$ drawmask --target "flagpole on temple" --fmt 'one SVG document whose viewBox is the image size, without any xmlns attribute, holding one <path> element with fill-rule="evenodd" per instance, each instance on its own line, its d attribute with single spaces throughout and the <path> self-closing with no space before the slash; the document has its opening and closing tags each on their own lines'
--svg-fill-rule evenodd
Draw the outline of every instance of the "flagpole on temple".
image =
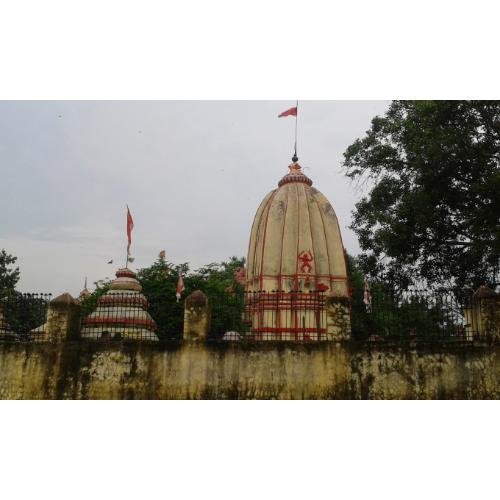
<svg viewBox="0 0 500 500">
<path fill-rule="evenodd" d="M 295 134 L 294 151 L 294 155 L 292 159 L 292 161 L 296 162 L 298 161 L 297 152 L 297 134 L 298 114 L 298 99 L 296 102 L 296 112 L 295 116 L 296 120 L 295 127 Z"/>
<path fill-rule="evenodd" d="M 129 243 L 127 247 L 126 257 L 126 261 L 125 268 L 128 268 L 128 264 L 129 250 Z M 129 233 L 128 228 L 128 217 L 129 209 L 128 204 L 126 204 L 127 214 L 127 238 Z"/>
<path fill-rule="evenodd" d="M 289 110 L 284 111 L 278 115 L 278 118 L 290 116 L 295 116 L 296 120 L 295 127 L 295 131 L 294 152 L 294 156 L 292 157 L 292 161 L 296 163 L 298 161 L 297 152 L 297 137 L 298 115 L 298 100 L 296 100 L 296 106 L 288 109 Z"/>
</svg>

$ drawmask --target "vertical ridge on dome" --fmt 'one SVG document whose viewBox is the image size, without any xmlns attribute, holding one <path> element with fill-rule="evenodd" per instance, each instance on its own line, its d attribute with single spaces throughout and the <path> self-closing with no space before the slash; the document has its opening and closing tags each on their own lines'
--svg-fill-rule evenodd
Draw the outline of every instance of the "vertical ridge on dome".
<svg viewBox="0 0 500 500">
<path fill-rule="evenodd" d="M 304 186 L 304 196 L 306 200 L 306 204 L 308 217 L 308 223 L 310 232 L 311 246 L 313 253 L 316 257 L 317 264 L 319 263 L 317 249 L 313 235 L 313 229 L 311 217 L 310 206 L 310 201 L 308 195 L 308 194 L 310 190 L 306 190 Z M 315 288 L 317 284 L 317 279 L 315 279 Z M 318 268 L 317 271 L 318 273 Z"/>
<path fill-rule="evenodd" d="M 280 256 L 279 271 L 278 284 L 277 289 L 282 291 L 283 287 L 282 279 L 283 273 L 283 250 L 284 246 L 283 243 L 285 235 L 286 223 L 288 211 L 289 195 L 288 191 L 286 191 L 286 197 L 285 208 L 284 212 L 282 229 L 281 236 L 281 243 Z"/>
<path fill-rule="evenodd" d="M 264 262 L 265 248 L 268 224 L 269 217 L 269 213 L 272 205 L 272 203 L 278 190 L 274 190 L 271 196 L 268 201 L 266 208 L 267 208 L 263 232 L 263 236 L 261 242 L 261 251 L 259 252 L 261 256 L 260 260 L 261 262 L 261 270 L 260 268 L 261 273 L 259 281 L 260 288 L 262 289 L 264 284 L 263 280 L 262 269 L 262 263 Z"/>
<path fill-rule="evenodd" d="M 252 226 L 251 235 L 249 243 L 249 251 L 247 261 L 247 272 L 251 278 L 249 279 L 253 279 L 257 273 L 257 269 L 249 267 L 249 262 L 256 262 L 256 256 L 258 253 L 258 244 L 261 239 L 260 236 L 262 219 L 262 215 L 266 209 L 268 201 L 273 195 L 274 191 L 271 191 L 264 199 L 260 206 L 254 219 Z"/>
</svg>

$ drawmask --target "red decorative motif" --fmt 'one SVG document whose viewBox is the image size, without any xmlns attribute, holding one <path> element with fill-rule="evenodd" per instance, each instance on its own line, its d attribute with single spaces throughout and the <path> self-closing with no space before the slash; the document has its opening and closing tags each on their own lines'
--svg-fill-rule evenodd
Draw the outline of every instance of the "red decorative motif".
<svg viewBox="0 0 500 500">
<path fill-rule="evenodd" d="M 140 306 L 145 309 L 149 308 L 149 304 L 146 298 L 138 296 L 114 295 L 105 295 L 98 298 L 97 303 L 100 305 L 109 305 L 117 307 L 120 306 L 131 307 L 136 306 Z"/>
<path fill-rule="evenodd" d="M 303 183 L 312 186 L 313 182 L 312 180 L 301 172 L 297 173 L 290 173 L 286 175 L 279 181 L 278 186 L 280 187 L 286 184 L 291 183 Z"/>
<path fill-rule="evenodd" d="M 129 269 L 123 268 L 124 269 L 119 269 L 116 273 L 116 277 L 118 278 L 122 277 L 135 278 L 135 273 Z"/>
<path fill-rule="evenodd" d="M 88 317 L 83 320 L 83 324 L 91 326 L 92 325 L 108 325 L 131 326 L 140 326 L 156 330 L 156 325 L 155 321 L 151 319 L 147 319 L 130 317 Z"/>
<path fill-rule="evenodd" d="M 314 259 L 312 253 L 309 251 L 303 251 L 298 255 L 298 259 L 299 259 L 301 263 L 301 267 L 300 268 L 303 273 L 311 273 L 312 271 L 312 267 L 311 263 Z"/>
</svg>

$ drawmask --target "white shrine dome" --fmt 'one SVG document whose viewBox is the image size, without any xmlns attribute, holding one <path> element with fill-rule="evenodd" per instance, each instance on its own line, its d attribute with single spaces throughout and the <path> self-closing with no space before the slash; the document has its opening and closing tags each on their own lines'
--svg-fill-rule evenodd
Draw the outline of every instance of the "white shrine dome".
<svg viewBox="0 0 500 500">
<path fill-rule="evenodd" d="M 337 296 L 348 296 L 347 274 L 344 248 L 337 218 L 332 206 L 326 197 L 312 186 L 312 180 L 302 173 L 300 165 L 295 161 L 289 166 L 290 172 L 281 179 L 277 188 L 269 193 L 264 199 L 257 210 L 251 230 L 247 262 L 247 291 L 263 290 L 267 291 L 278 290 L 290 291 L 305 290 L 321 290 Z"/>
</svg>

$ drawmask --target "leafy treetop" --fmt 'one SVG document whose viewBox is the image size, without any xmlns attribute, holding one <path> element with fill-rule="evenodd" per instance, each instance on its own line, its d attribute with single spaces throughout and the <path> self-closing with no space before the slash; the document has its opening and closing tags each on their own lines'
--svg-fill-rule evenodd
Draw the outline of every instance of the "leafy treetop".
<svg viewBox="0 0 500 500">
<path fill-rule="evenodd" d="M 345 152 L 343 166 L 348 176 L 364 187 L 368 187 L 368 193 L 357 203 L 351 228 L 357 233 L 363 253 L 360 258 L 362 269 L 373 277 L 382 276 L 391 283 L 402 287 L 417 283 L 446 288 L 474 288 L 482 284 L 494 282 L 498 269 L 500 250 L 500 101 L 393 101 L 385 116 L 373 118 L 371 127 L 364 138 L 356 140 Z"/>
<path fill-rule="evenodd" d="M 19 267 L 12 267 L 12 265 L 16 263 L 18 257 L 8 254 L 3 248 L 0 252 L 0 298 L 6 296 L 13 294 L 20 277 Z"/>
</svg>

